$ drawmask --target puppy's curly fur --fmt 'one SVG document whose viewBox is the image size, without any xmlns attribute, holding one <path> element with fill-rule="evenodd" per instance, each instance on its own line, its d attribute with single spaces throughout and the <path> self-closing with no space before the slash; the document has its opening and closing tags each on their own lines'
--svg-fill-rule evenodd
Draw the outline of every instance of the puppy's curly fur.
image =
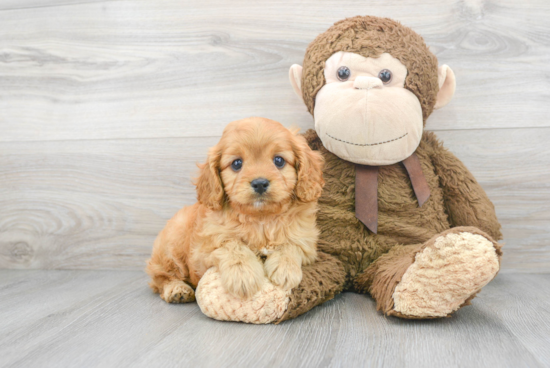
<svg viewBox="0 0 550 368">
<path fill-rule="evenodd" d="M 207 269 L 214 266 L 218 267 L 224 287 L 232 294 L 244 298 L 254 295 L 261 287 L 267 276 L 272 283 L 286 289 L 294 288 L 300 283 L 302 276 L 301 266 L 312 263 L 316 258 L 316 246 L 318 235 L 316 224 L 317 201 L 324 185 L 322 174 L 323 157 L 310 149 L 303 137 L 283 127 L 280 123 L 264 118 L 249 118 L 230 123 L 225 129 L 219 143 L 209 150 L 207 162 L 199 166 L 201 173 L 196 182 L 198 203 L 181 209 L 167 224 L 155 241 L 153 251 L 146 270 L 152 279 L 150 285 L 165 301 L 175 303 L 194 301 L 194 289 Z M 257 193 L 250 183 L 257 178 L 267 179 L 270 183 L 265 193 Z M 278 168 L 273 161 L 276 156 L 282 157 L 286 164 Z M 242 167 L 236 170 L 231 164 L 238 159 L 242 159 Z"/>
</svg>

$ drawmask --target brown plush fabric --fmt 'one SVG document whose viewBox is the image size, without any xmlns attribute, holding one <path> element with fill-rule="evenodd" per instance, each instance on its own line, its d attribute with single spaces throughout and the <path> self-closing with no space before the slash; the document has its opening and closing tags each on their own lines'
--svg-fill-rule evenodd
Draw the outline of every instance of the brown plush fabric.
<svg viewBox="0 0 550 368">
<path fill-rule="evenodd" d="M 310 310 L 314 307 L 335 297 L 334 296 L 342 291 L 345 275 L 344 268 L 340 261 L 326 254 L 319 252 L 317 261 L 311 265 L 303 267 L 303 278 L 299 286 L 291 291 L 290 301 L 286 312 L 277 323 L 294 318 Z"/>
<path fill-rule="evenodd" d="M 494 205 L 489 201 L 485 192 L 463 163 L 459 160 L 438 141 L 434 133 L 425 135 L 427 143 L 432 146 L 437 154 L 432 156 L 432 161 L 434 162 L 435 174 L 439 176 L 440 180 L 440 184 L 445 198 L 445 208 L 449 218 L 449 222 L 452 227 L 459 226 L 475 226 L 489 234 L 492 238 L 498 240 L 502 239 L 501 226 L 496 216 Z"/>
<path fill-rule="evenodd" d="M 405 87 L 417 96 L 422 106 L 424 122 L 430 114 L 431 114 L 439 88 L 437 74 L 437 59 L 429 50 L 422 37 L 409 28 L 392 19 L 369 16 L 359 16 L 338 21 L 325 32 L 319 35 L 309 46 L 306 52 L 303 64 L 302 85 L 303 99 L 310 113 L 314 114 L 315 97 L 317 93 L 325 83 L 324 72 L 325 62 L 330 56 L 339 51 L 353 52 L 366 57 L 375 57 L 385 52 L 389 53 L 396 58 L 407 67 L 408 73 L 405 83 Z"/>
<path fill-rule="evenodd" d="M 355 290 L 362 293 L 370 293 L 373 298 L 377 301 L 377 310 L 386 314 L 392 310 L 394 305 L 393 294 L 396 287 L 411 264 L 413 264 L 416 254 L 425 247 L 421 244 L 415 245 L 393 247 L 390 251 L 379 258 L 365 270 L 366 271 L 357 277 L 354 282 Z"/>
<path fill-rule="evenodd" d="M 335 283 L 330 298 L 341 290 L 369 291 L 377 301 L 380 310 L 390 315 L 406 318 L 417 318 L 393 311 L 392 294 L 407 270 L 414 262 L 415 256 L 429 241 L 458 226 L 470 226 L 474 235 L 481 231 L 498 241 L 502 236 L 493 205 L 468 169 L 451 153 L 446 150 L 432 132 L 425 132 L 415 152 L 430 191 L 429 199 L 420 207 L 405 168 L 400 164 L 379 167 L 378 182 L 378 223 L 377 234 L 372 233 L 355 216 L 355 189 L 356 165 L 341 159 L 325 148 L 314 130 L 309 130 L 304 135 L 311 148 L 320 152 L 325 159 L 324 177 L 326 185 L 320 198 L 317 222 L 320 232 L 318 251 L 329 254 L 341 261 L 332 272 L 338 274 L 334 282 L 341 280 L 342 284 Z M 302 91 L 304 101 L 310 113 L 314 113 L 316 95 L 325 83 L 324 72 L 325 60 L 338 51 L 353 52 L 366 57 L 375 57 L 387 51 L 409 69 L 404 86 L 418 97 L 423 111 L 424 122 L 432 112 L 438 91 L 437 60 L 425 44 L 421 36 L 391 19 L 366 16 L 346 19 L 336 23 L 309 45 L 303 62 Z M 318 292 L 311 293 L 309 284 L 317 285 L 323 276 L 313 271 L 318 267 L 323 275 L 332 273 L 319 262 L 308 267 L 310 278 L 293 293 L 294 298 L 283 319 L 291 318 L 320 303 L 313 298 Z M 499 258 L 501 254 L 500 245 L 494 245 Z M 345 275 L 340 277 L 341 264 Z M 462 304 L 467 305 L 474 294 Z M 303 292 L 307 297 L 299 297 Z"/>
<path fill-rule="evenodd" d="M 377 302 L 377 310 L 381 311 L 386 315 L 404 318 L 419 319 L 424 319 L 427 317 L 406 316 L 394 310 L 394 300 L 393 295 L 396 287 L 409 267 L 414 263 L 416 255 L 428 246 L 433 245 L 436 239 L 451 233 L 462 232 L 466 232 L 483 236 L 492 242 L 500 264 L 502 254 L 501 245 L 492 239 L 490 235 L 474 227 L 459 227 L 450 229 L 442 233 L 436 235 L 423 244 L 419 244 L 404 246 L 397 246 L 393 248 L 386 254 L 380 257 L 373 263 L 360 275 L 354 280 L 354 284 L 356 292 L 369 293 Z M 471 304 L 471 300 L 476 296 L 479 291 L 478 290 L 465 300 L 461 307 Z"/>
<path fill-rule="evenodd" d="M 435 235 L 449 228 L 443 197 L 443 193 L 430 158 L 432 147 L 426 145 L 423 139 L 417 152 L 422 168 L 431 191 L 431 196 L 421 208 L 419 206 L 407 173 L 404 167 L 400 164 L 380 167 L 378 179 L 378 234 L 372 234 L 355 216 L 355 164 L 342 160 L 325 149 L 314 131 L 310 130 L 304 135 L 313 149 L 319 149 L 326 161 L 324 170 L 325 188 L 319 200 L 319 208 L 317 224 L 321 232 L 318 245 L 320 250 L 335 256 L 342 261 L 347 272 L 346 288 L 351 290 L 353 279 L 367 268 L 372 262 L 395 246 L 423 243 Z"/>
<path fill-rule="evenodd" d="M 372 263 L 392 250 L 386 257 L 410 250 L 414 252 L 415 248 L 433 238 L 458 225 L 469 225 L 489 234 L 493 239 L 501 239 L 500 226 L 494 213 L 494 207 L 479 184 L 475 180 L 472 175 L 458 159 L 444 148 L 433 132 L 425 132 L 416 152 L 431 193 L 430 197 L 420 208 L 405 168 L 399 164 L 380 167 L 378 189 L 379 213 L 378 233 L 373 235 L 355 216 L 355 164 L 342 160 L 325 149 L 314 130 L 308 130 L 304 135 L 312 149 L 320 150 L 326 161 L 324 172 L 325 187 L 319 200 L 318 225 L 320 230 L 319 249 L 340 259 L 346 271 L 344 290 L 352 290 L 373 275 L 363 274 Z M 405 263 L 401 263 L 399 269 L 389 272 L 385 277 L 396 281 L 405 271 Z M 381 310 L 387 310 L 387 302 L 381 301 Z M 359 287 L 360 292 L 368 289 L 368 284 Z M 390 289 L 385 294 L 380 292 L 373 297 L 388 295 Z M 354 282 L 357 275 L 362 275 L 359 280 Z M 370 272 L 376 272 L 376 266 Z M 461 219 L 461 223 L 453 219 Z"/>
</svg>

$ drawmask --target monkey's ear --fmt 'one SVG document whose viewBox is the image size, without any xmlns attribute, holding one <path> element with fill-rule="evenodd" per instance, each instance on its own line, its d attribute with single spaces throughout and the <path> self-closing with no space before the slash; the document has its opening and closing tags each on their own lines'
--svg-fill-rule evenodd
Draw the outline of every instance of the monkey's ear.
<svg viewBox="0 0 550 368">
<path fill-rule="evenodd" d="M 293 64 L 290 68 L 289 73 L 289 79 L 295 93 L 299 96 L 300 100 L 304 101 L 303 100 L 301 87 L 302 71 L 302 66 L 301 66 L 297 64 Z"/>
<path fill-rule="evenodd" d="M 437 95 L 435 104 L 434 109 L 438 109 L 446 105 L 452 98 L 455 92 L 456 86 L 456 82 L 454 73 L 450 67 L 446 65 L 442 65 L 438 70 L 438 75 L 439 91 Z"/>
</svg>

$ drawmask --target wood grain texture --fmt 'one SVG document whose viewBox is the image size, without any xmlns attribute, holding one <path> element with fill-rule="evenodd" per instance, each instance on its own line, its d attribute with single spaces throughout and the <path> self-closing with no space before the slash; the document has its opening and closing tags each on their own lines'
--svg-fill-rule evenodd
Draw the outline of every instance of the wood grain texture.
<svg viewBox="0 0 550 368">
<path fill-rule="evenodd" d="M 155 236 L 178 209 L 197 201 L 191 178 L 198 172 L 195 163 L 205 161 L 207 148 L 217 143 L 218 137 L 161 139 L 62 141 L 0 143 L 0 268 L 115 269 L 142 269 L 150 253 Z M 550 268 L 550 247 L 548 243 L 550 216 L 550 147 L 546 143 L 550 128 L 439 131 L 438 136 L 472 171 L 494 202 L 503 227 L 505 241 L 503 269 L 527 272 L 547 272 Z"/>
<path fill-rule="evenodd" d="M 450 64 L 457 76 L 458 88 L 453 102 L 430 117 L 427 128 L 436 131 L 450 149 L 467 164 L 494 202 L 505 233 L 504 271 L 550 272 L 550 154 L 547 142 L 550 138 L 550 2 L 537 0 L 528 3 L 506 0 L 495 2 L 476 0 L 454 1 L 352 1 L 239 1 L 55 0 L 8 0 L 0 2 L 0 211 L 0 268 L 119 269 L 142 269 L 156 234 L 179 208 L 196 200 L 190 178 L 196 173 L 195 163 L 204 159 L 207 147 L 214 145 L 227 122 L 251 115 L 266 116 L 304 129 L 313 127 L 312 118 L 290 88 L 287 75 L 289 65 L 301 62 L 308 43 L 337 20 L 362 13 L 395 18 L 423 35 L 442 63 Z"/>
<path fill-rule="evenodd" d="M 522 2 L 512 1 L 486 2 L 481 0 L 404 2 L 392 1 L 330 1 L 276 2 L 200 0 L 182 2 L 178 0 L 152 1 L 47 1 L 43 7 L 40 1 L 7 1 L 0 15 L 0 141 L 23 141 L 76 139 L 182 137 L 219 135 L 227 122 L 255 114 L 303 127 L 311 124 L 311 118 L 290 88 L 287 75 L 289 66 L 302 61 L 306 47 L 317 35 L 339 19 L 365 13 L 395 18 L 422 34 L 442 62 L 451 65 L 457 75 L 457 94 L 449 106 L 433 114 L 428 127 L 433 130 L 505 127 L 549 127 L 550 23 L 550 4 L 545 0 Z"/>
<path fill-rule="evenodd" d="M 0 10 L 19 10 L 32 8 L 53 7 L 67 6 L 84 4 L 89 3 L 94 3 L 110 1 L 115 1 L 113 0 L 3 0 L 0 4 Z"/>
<path fill-rule="evenodd" d="M 182 207 L 196 201 L 195 191 L 190 178 L 199 171 L 195 164 L 206 159 L 206 147 L 216 144 L 218 138 L 123 140 L 103 140 L 20 143 L 0 144 L 0 253 L 0 267 L 63 268 L 106 268 L 143 269 L 150 253 L 154 239 L 169 218 Z"/>
<path fill-rule="evenodd" d="M 42 367 L 47 366 L 112 367 L 140 366 L 155 367 L 358 367 L 546 367 L 550 365 L 548 345 L 550 341 L 550 299 L 546 293 L 536 292 L 550 288 L 550 275 L 522 274 L 499 275 L 474 301 L 473 305 L 463 309 L 450 318 L 426 321 L 385 318 L 375 310 L 375 302 L 369 296 L 346 293 L 298 318 L 279 325 L 258 326 L 210 320 L 202 314 L 196 304 L 178 305 L 166 304 L 146 287 L 147 276 L 141 272 L 107 271 L 15 271 L 1 270 L 0 278 L 0 365 L 4 367 Z"/>
</svg>

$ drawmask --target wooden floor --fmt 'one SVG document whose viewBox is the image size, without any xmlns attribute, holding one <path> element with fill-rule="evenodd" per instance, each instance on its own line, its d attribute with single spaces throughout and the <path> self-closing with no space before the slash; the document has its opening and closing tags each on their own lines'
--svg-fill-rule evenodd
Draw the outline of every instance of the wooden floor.
<svg viewBox="0 0 550 368">
<path fill-rule="evenodd" d="M 196 304 L 180 305 L 166 304 L 146 286 L 147 278 L 144 273 L 133 271 L 74 271 L 0 270 L 0 367 L 9 367 L 262 367 L 550 367 L 550 274 L 500 274 L 475 300 L 473 305 L 463 309 L 450 318 L 427 321 L 415 321 L 384 317 L 376 312 L 373 300 L 369 296 L 346 293 L 298 318 L 279 325 L 251 325 L 211 320 L 202 314 Z"/>
</svg>

